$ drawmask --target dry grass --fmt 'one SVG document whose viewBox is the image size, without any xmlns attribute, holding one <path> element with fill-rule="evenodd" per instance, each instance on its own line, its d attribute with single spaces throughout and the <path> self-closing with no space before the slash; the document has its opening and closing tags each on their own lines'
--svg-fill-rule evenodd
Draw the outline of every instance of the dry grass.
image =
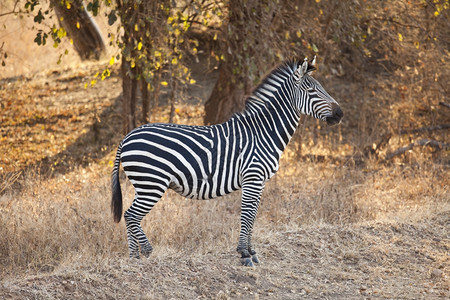
<svg viewBox="0 0 450 300">
<path fill-rule="evenodd" d="M 340 299 L 383 298 L 428 299 L 449 297 L 450 208 L 449 150 L 417 147 L 387 162 L 383 161 L 386 154 L 417 139 L 426 138 L 448 143 L 448 130 L 399 135 L 400 130 L 449 123 L 448 111 L 438 105 L 443 96 L 439 90 L 417 88 L 426 85 L 425 74 L 414 75 L 414 69 L 383 78 L 375 76 L 362 83 L 317 73 L 324 87 L 341 103 L 345 113 L 344 122 L 338 127 L 325 127 L 322 123 L 308 119 L 283 156 L 279 173 L 267 184 L 255 226 L 254 242 L 263 263 L 255 269 L 240 268 L 235 250 L 239 232 L 240 196 L 238 192 L 217 200 L 199 201 L 185 199 L 169 191 L 142 223 L 155 251 L 149 259 L 129 261 L 124 223 L 114 224 L 110 212 L 109 181 L 114 150 L 120 139 L 120 81 L 113 72 L 112 78 L 86 90 L 82 87 L 99 68 L 78 66 L 76 71 L 52 72 L 30 77 L 3 80 L 0 90 L 1 119 L 0 170 L 0 298 L 141 298 L 154 299 L 177 298 L 238 299 L 259 298 L 296 299 L 300 297 Z M 175 123 L 201 124 L 202 108 L 180 103 L 176 108 Z M 169 108 L 162 105 L 153 112 L 152 121 L 168 121 Z M 121 180 L 127 209 L 134 193 L 130 182 Z M 393 135 L 386 144 L 377 148 L 387 134 Z"/>
<path fill-rule="evenodd" d="M 307 225 L 322 224 L 346 225 L 349 229 L 362 222 L 391 219 L 404 222 L 413 219 L 426 219 L 449 210 L 449 189 L 447 173 L 436 165 L 423 164 L 416 167 L 395 167 L 371 169 L 352 168 L 326 163 L 301 162 L 292 166 L 293 162 L 286 158 L 278 175 L 266 186 L 256 228 L 272 228 L 273 232 L 287 228 L 301 228 Z M 19 192 L 9 191 L 0 197 L 1 220 L 0 233 L 2 276 L 13 276 L 25 271 L 32 272 L 51 271 L 57 266 L 73 259 L 82 260 L 95 257 L 127 257 L 127 248 L 123 222 L 118 225 L 113 224 L 109 206 L 109 167 L 94 165 L 46 180 L 42 180 L 32 172 L 23 178 L 23 190 Z M 213 201 L 198 201 L 185 199 L 170 191 L 144 220 L 143 225 L 155 247 L 155 256 L 169 252 L 203 254 L 225 250 L 232 252 L 238 239 L 240 198 L 238 193 Z M 125 181 L 123 188 L 126 200 L 125 207 L 130 205 L 133 192 L 131 184 Z"/>
<path fill-rule="evenodd" d="M 201 296 L 211 299 L 230 299 L 260 296 L 294 299 L 299 296 L 338 298 L 352 298 L 376 296 L 391 298 L 443 297 L 448 294 L 448 230 L 450 209 L 446 173 L 432 165 L 422 164 L 420 171 L 402 167 L 391 167 L 378 170 L 352 169 L 327 163 L 301 162 L 296 169 L 285 166 L 294 162 L 284 159 L 282 171 L 267 186 L 256 225 L 254 236 L 263 264 L 254 270 L 240 269 L 235 251 L 239 227 L 239 193 L 212 201 L 198 201 L 185 199 L 172 192 L 168 192 L 142 223 L 155 249 L 150 258 L 137 261 L 128 259 L 124 223 L 114 224 L 109 211 L 109 167 L 96 165 L 44 180 L 31 173 L 23 179 L 25 186 L 21 192 L 9 192 L 1 196 L 0 248 L 3 286 L 0 291 L 5 297 L 72 298 L 118 298 L 135 296 L 153 299 L 172 297 L 186 299 Z M 128 207 L 133 193 L 131 184 L 124 182 L 123 189 Z"/>
</svg>

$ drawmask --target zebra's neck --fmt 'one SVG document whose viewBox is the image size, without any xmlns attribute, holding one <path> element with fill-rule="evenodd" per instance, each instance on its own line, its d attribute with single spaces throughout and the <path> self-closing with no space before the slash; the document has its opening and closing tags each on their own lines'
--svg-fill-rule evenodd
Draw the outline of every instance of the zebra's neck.
<svg viewBox="0 0 450 300">
<path fill-rule="evenodd" d="M 294 85 L 292 81 L 292 75 L 296 68 L 295 61 L 289 61 L 284 64 L 270 73 L 254 91 L 252 95 L 246 101 L 244 111 L 234 116 L 251 127 L 254 127 L 256 135 L 270 144 L 274 146 L 274 150 L 280 154 L 285 148 L 295 131 L 299 122 L 300 114 L 294 106 Z"/>
<path fill-rule="evenodd" d="M 299 116 L 293 109 L 290 101 L 276 101 L 273 98 L 272 101 L 264 100 L 254 95 L 246 102 L 246 109 L 241 113 L 235 116 L 242 124 L 253 131 L 262 143 L 271 147 L 274 152 L 281 154 L 284 150 L 298 126 L 299 120 Z"/>
</svg>

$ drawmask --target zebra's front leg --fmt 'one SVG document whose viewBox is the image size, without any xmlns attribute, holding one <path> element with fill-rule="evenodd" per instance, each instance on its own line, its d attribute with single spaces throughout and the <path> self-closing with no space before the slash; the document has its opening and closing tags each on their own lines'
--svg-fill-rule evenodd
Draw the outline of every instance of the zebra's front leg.
<svg viewBox="0 0 450 300">
<path fill-rule="evenodd" d="M 251 256 L 252 260 L 252 262 L 258 264 L 260 262 L 257 255 L 255 250 L 253 249 L 251 241 L 252 237 L 252 232 L 251 230 L 248 236 L 248 251 Z"/>
<path fill-rule="evenodd" d="M 241 227 L 239 241 L 238 245 L 237 250 L 241 255 L 241 263 L 245 266 L 254 266 L 253 262 L 254 263 L 259 263 L 259 260 L 256 255 L 256 251 L 252 248 L 251 238 L 252 230 L 259 206 L 261 196 L 264 186 L 262 182 L 249 182 L 251 183 L 244 184 L 242 190 L 241 217 Z"/>
</svg>

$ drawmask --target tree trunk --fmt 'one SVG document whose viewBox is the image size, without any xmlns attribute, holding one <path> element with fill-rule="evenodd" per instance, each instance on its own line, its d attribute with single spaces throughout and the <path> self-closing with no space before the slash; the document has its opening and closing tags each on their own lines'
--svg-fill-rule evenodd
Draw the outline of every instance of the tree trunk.
<svg viewBox="0 0 450 300">
<path fill-rule="evenodd" d="M 50 0 L 52 6 L 53 6 L 61 26 L 65 29 L 68 35 L 73 41 L 74 47 L 81 59 L 85 60 L 90 59 L 94 59 L 98 60 L 103 52 L 105 51 L 105 45 L 99 29 L 92 17 L 88 13 L 83 4 L 83 0 L 73 0 L 69 8 L 59 0 Z"/>
<path fill-rule="evenodd" d="M 122 65 L 121 65 L 123 92 L 122 98 L 123 106 L 123 122 L 124 134 L 125 134 L 136 128 L 136 106 L 137 98 L 136 100 L 138 83 L 130 65 L 130 62 L 127 62 L 124 56 L 122 56 Z"/>
<path fill-rule="evenodd" d="M 228 9 L 229 13 L 227 30 L 220 47 L 221 57 L 221 64 L 219 72 L 219 78 L 209 98 L 205 104 L 205 111 L 204 124 L 214 124 L 224 122 L 234 113 L 243 108 L 245 97 L 251 94 L 255 80 L 261 78 L 273 64 L 274 54 L 267 42 L 272 40 L 268 35 L 267 29 L 273 30 L 272 20 L 280 8 L 278 1 L 270 0 L 249 0 L 244 2 L 240 0 L 229 0 Z"/>
<path fill-rule="evenodd" d="M 243 89 L 239 87 L 237 82 L 233 82 L 229 79 L 234 75 L 229 70 L 228 66 L 223 64 L 219 71 L 219 76 L 217 81 L 209 98 L 205 104 L 205 110 L 204 123 L 205 125 L 222 123 L 229 119 L 232 114 L 243 109 L 244 103 L 244 93 Z"/>
</svg>

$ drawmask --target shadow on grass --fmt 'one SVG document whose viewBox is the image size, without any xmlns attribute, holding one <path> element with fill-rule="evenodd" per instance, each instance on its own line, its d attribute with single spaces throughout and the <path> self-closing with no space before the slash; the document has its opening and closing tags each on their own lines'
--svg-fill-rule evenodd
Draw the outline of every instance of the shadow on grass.
<svg viewBox="0 0 450 300">
<path fill-rule="evenodd" d="M 86 128 L 86 132 L 82 134 L 72 143 L 63 150 L 53 156 L 49 156 L 30 164 L 18 171 L 8 172 L 0 175 L 0 182 L 2 182 L 0 189 L 0 195 L 10 191 L 19 192 L 23 189 L 26 178 L 31 174 L 35 174 L 40 180 L 45 180 L 61 174 L 66 174 L 80 167 L 86 167 L 105 158 L 111 151 L 115 150 L 122 136 L 122 118 L 116 111 L 121 104 L 121 96 L 115 98 L 112 105 L 105 108 L 95 116 L 93 123 Z"/>
</svg>

